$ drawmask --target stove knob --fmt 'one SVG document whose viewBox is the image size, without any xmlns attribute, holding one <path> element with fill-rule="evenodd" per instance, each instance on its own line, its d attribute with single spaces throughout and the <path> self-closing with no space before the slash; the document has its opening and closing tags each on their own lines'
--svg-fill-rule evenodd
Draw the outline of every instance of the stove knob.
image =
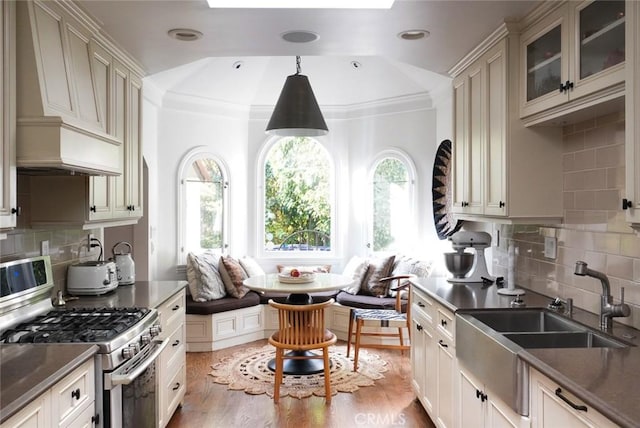
<svg viewBox="0 0 640 428">
<path fill-rule="evenodd" d="M 139 352 L 141 348 L 139 343 L 131 343 L 129 346 L 129 348 L 132 348 L 134 352 L 134 355 L 138 353 Z"/>
<path fill-rule="evenodd" d="M 149 332 L 152 338 L 153 337 L 158 336 L 162 330 L 160 325 L 153 325 L 149 330 Z"/>
<path fill-rule="evenodd" d="M 142 346 L 148 345 L 151 341 L 151 339 L 152 339 L 150 334 L 142 334 L 140 338 L 140 342 Z"/>
<path fill-rule="evenodd" d="M 122 357 L 125 359 L 132 359 L 135 354 L 135 349 L 134 349 L 129 346 L 123 349 L 122 350 Z"/>
</svg>

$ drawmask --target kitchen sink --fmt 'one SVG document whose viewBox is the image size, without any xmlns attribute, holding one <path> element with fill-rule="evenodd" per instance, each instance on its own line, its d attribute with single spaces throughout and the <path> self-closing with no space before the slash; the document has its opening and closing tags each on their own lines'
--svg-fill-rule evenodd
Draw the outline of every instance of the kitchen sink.
<svg viewBox="0 0 640 428">
<path fill-rule="evenodd" d="M 529 388 L 529 365 L 517 356 L 526 349 L 545 348 L 620 348 L 632 346 L 562 315 L 543 308 L 523 308 L 521 309 L 496 309 L 460 311 L 456 313 L 456 354 L 462 365 L 479 379 L 490 386 L 492 391 L 521 415 L 528 416 Z"/>
</svg>

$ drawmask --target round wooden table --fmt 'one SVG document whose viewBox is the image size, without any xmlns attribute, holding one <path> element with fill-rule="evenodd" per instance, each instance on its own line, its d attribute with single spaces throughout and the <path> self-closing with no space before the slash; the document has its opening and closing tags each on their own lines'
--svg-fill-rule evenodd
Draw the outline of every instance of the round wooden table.
<svg viewBox="0 0 640 428">
<path fill-rule="evenodd" d="M 278 278 L 278 274 L 268 274 L 264 276 L 256 276 L 245 279 L 242 283 L 251 290 L 262 292 L 270 292 L 289 293 L 286 302 L 290 304 L 309 304 L 313 303 L 313 299 L 310 293 L 340 289 L 353 285 L 354 280 L 341 275 L 328 273 L 316 273 L 313 281 L 304 283 L 297 283 L 281 282 Z M 324 368 L 322 359 L 285 359 L 283 366 L 283 372 L 287 374 L 302 375 L 308 375 L 322 372 Z M 310 354 L 310 351 L 294 351 L 289 351 L 288 356 L 302 356 Z M 275 358 L 267 363 L 270 370 L 275 371 Z"/>
</svg>

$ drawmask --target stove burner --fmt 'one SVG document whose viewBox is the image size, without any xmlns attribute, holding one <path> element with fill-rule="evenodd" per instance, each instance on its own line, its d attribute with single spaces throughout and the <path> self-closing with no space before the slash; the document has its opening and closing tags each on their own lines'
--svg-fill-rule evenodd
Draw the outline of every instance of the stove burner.
<svg viewBox="0 0 640 428">
<path fill-rule="evenodd" d="M 72 308 L 74 309 L 55 310 L 18 325 L 12 329 L 5 331 L 0 339 L 1 343 L 60 343 L 81 342 L 96 343 L 109 341 L 133 326 L 151 310 L 144 308 Z"/>
</svg>

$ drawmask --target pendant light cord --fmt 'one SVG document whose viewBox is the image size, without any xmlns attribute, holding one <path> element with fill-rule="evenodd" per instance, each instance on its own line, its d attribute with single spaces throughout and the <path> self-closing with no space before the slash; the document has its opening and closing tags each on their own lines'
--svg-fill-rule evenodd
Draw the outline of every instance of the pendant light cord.
<svg viewBox="0 0 640 428">
<path fill-rule="evenodd" d="M 300 56 L 296 56 L 296 75 L 300 75 L 301 71 L 301 60 Z"/>
</svg>

